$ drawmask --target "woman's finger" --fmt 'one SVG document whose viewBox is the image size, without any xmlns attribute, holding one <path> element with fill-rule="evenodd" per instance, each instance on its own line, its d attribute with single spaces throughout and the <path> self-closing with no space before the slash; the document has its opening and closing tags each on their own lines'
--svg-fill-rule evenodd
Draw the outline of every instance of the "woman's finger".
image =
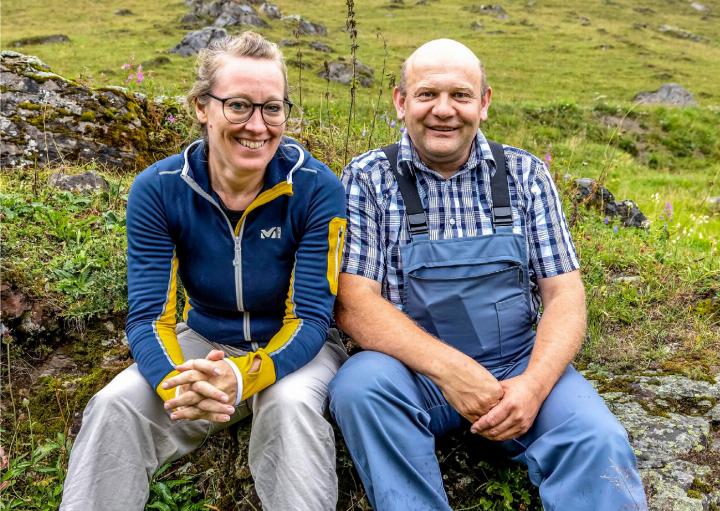
<svg viewBox="0 0 720 511">
<path fill-rule="evenodd" d="M 191 389 L 197 393 L 200 394 L 206 398 L 209 398 L 221 402 L 227 402 L 229 399 L 228 395 L 220 390 L 218 388 L 206 381 L 200 381 L 193 383 Z"/>
</svg>

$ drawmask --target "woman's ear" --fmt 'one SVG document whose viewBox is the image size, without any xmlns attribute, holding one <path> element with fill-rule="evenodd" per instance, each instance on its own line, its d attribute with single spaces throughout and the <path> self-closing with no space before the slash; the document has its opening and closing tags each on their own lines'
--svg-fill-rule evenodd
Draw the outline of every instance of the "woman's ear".
<svg viewBox="0 0 720 511">
<path fill-rule="evenodd" d="M 207 105 L 199 102 L 197 97 L 194 102 L 196 115 L 198 120 L 201 124 L 206 124 L 208 120 L 206 111 Z"/>
</svg>

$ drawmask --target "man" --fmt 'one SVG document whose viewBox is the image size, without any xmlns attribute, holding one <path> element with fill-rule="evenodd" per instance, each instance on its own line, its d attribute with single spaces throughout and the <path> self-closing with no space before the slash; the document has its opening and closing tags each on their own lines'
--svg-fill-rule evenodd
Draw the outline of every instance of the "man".
<svg viewBox="0 0 720 511">
<path fill-rule="evenodd" d="M 547 510 L 595 510 L 646 509 L 645 497 L 627 434 L 589 383 L 570 366 L 584 336 L 586 313 L 578 261 L 553 183 L 543 163 L 529 153 L 509 146 L 491 148 L 478 126 L 487 119 L 492 93 L 479 60 L 465 45 L 444 38 L 420 46 L 403 65 L 400 86 L 394 92 L 394 105 L 406 128 L 394 155 L 392 147 L 369 152 L 353 160 L 342 174 L 348 199 L 348 230 L 336 312 L 337 324 L 365 349 L 343 365 L 331 385 L 331 410 L 341 429 L 373 507 L 379 510 L 450 510 L 434 450 L 436 437 L 468 425 L 472 432 L 496 442 L 515 459 L 524 462 Z M 540 302 L 544 313 L 535 328 Z"/>
</svg>

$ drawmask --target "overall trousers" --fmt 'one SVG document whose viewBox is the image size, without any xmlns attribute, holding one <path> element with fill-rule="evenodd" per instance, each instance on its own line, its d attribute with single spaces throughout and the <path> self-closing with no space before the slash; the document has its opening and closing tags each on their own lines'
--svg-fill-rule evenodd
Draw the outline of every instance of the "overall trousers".
<svg viewBox="0 0 720 511">
<path fill-rule="evenodd" d="M 476 360 L 501 381 L 521 374 L 526 369 L 535 340 L 534 319 L 531 314 L 527 248 L 524 234 L 514 234 L 503 146 L 490 143 L 497 169 L 492 177 L 492 206 L 493 234 L 465 238 L 430 240 L 427 219 L 410 169 L 397 170 L 397 145 L 385 148 L 405 205 L 411 241 L 400 249 L 405 288 L 404 312 L 430 333 Z M 330 386 L 330 410 L 340 427 L 373 509 L 392 511 L 437 511 L 450 509 L 435 451 L 435 438 L 460 428 L 469 428 L 469 424 L 447 401 L 437 386 L 425 376 L 414 372 L 397 360 L 378 352 L 365 351 L 353 356 L 342 366 Z M 610 511 L 647 509 L 646 499 L 627 434 L 590 384 L 570 364 L 542 405 L 532 427 L 520 437 L 497 443 L 511 458 L 527 465 L 530 480 L 538 487 L 545 511 Z"/>
</svg>

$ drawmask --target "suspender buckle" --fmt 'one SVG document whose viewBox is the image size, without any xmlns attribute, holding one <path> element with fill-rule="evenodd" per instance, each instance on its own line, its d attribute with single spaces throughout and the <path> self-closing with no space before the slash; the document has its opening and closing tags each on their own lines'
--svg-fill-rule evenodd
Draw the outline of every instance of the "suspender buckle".
<svg viewBox="0 0 720 511">
<path fill-rule="evenodd" d="M 425 213 L 423 211 L 422 213 L 410 214 L 407 215 L 409 230 L 411 235 L 424 234 L 428 232 L 426 217 Z"/>
<path fill-rule="evenodd" d="M 499 226 L 513 226 L 512 217 L 512 211 L 510 207 L 493 207 L 492 210 L 493 225 L 496 227 Z"/>
</svg>

